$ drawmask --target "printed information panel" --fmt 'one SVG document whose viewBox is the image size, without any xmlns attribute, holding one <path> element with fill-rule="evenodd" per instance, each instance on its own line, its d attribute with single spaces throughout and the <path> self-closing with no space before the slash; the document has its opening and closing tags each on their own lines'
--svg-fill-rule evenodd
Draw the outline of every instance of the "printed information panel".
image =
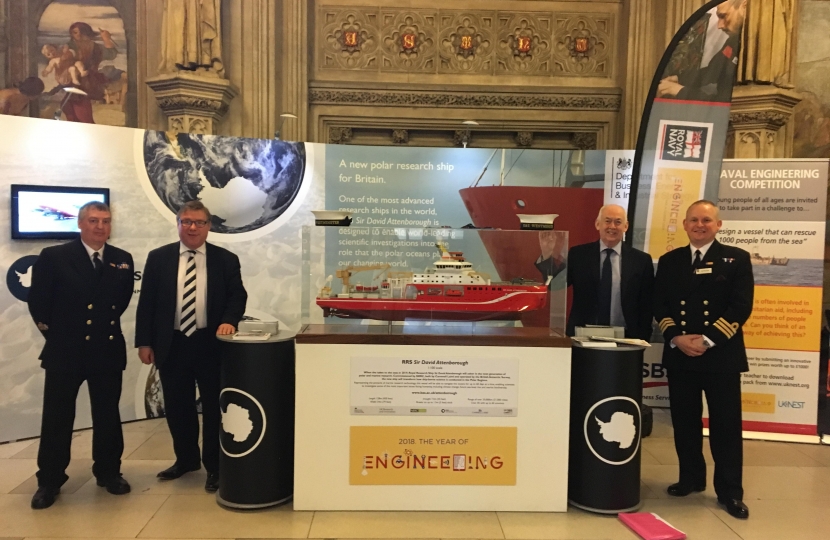
<svg viewBox="0 0 830 540">
<path fill-rule="evenodd" d="M 519 363 L 517 358 L 429 358 L 407 357 L 351 357 L 351 377 L 350 406 L 352 415 L 430 416 L 487 416 L 508 417 L 517 416 Z"/>
<path fill-rule="evenodd" d="M 350 457 L 349 476 L 351 485 L 516 485 L 517 427 L 482 427 L 412 426 L 350 426 Z"/>
<path fill-rule="evenodd" d="M 752 315 L 743 327 L 750 370 L 741 376 L 744 430 L 810 435 L 817 434 L 819 352 L 821 337 L 821 314 L 826 222 L 827 160 L 781 160 L 747 161 L 724 161 L 720 182 L 719 208 L 723 224 L 718 236 L 719 242 L 744 249 L 750 253 L 755 283 Z"/>
</svg>

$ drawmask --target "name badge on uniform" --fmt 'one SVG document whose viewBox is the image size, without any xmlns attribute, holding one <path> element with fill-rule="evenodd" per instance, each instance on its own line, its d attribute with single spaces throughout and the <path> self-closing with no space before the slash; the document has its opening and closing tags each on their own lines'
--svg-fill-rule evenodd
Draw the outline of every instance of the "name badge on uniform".
<svg viewBox="0 0 830 540">
<path fill-rule="evenodd" d="M 711 274 L 713 270 L 712 268 L 699 268 L 695 269 L 695 274 Z"/>
</svg>

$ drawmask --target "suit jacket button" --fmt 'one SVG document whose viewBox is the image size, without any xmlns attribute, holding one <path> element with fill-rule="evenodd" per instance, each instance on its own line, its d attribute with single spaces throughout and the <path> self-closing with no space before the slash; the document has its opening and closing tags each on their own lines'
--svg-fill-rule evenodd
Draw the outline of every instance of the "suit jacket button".
<svg viewBox="0 0 830 540">
<path fill-rule="evenodd" d="M 93 305 L 91 304 L 89 304 L 88 307 L 89 310 L 92 310 L 93 309 Z"/>
<path fill-rule="evenodd" d="M 685 305 L 685 301 L 681 300 L 680 303 L 680 305 Z"/>
<path fill-rule="evenodd" d="M 709 312 L 707 311 L 705 311 L 703 312 L 704 316 L 708 316 L 709 314 Z"/>
<path fill-rule="evenodd" d="M 682 334 L 685 335 L 686 335 L 686 331 L 682 331 Z"/>
<path fill-rule="evenodd" d="M 116 306 L 114 305 L 112 305 L 112 309 L 115 310 L 116 308 Z"/>
<path fill-rule="evenodd" d="M 92 323 L 92 321 L 91 320 L 87 320 L 86 323 L 87 325 L 91 325 Z"/>
<path fill-rule="evenodd" d="M 681 311 L 680 313 L 681 315 L 685 315 L 686 313 L 685 311 Z"/>
<path fill-rule="evenodd" d="M 115 321 L 111 321 L 111 323 L 110 324 L 114 326 L 115 325 Z"/>
<path fill-rule="evenodd" d="M 704 325 L 707 326 L 709 325 L 709 322 L 708 321 L 704 321 Z"/>
<path fill-rule="evenodd" d="M 704 305 L 708 305 L 709 304 L 708 300 L 704 300 L 703 303 Z"/>
<path fill-rule="evenodd" d="M 681 326 L 685 326 L 686 325 L 686 321 L 681 321 Z"/>
<path fill-rule="evenodd" d="M 86 337 L 85 335 L 85 340 L 89 341 L 91 339 L 89 335 L 87 335 Z"/>
<path fill-rule="evenodd" d="M 113 340 L 114 338 L 111 334 L 109 337 L 109 340 Z"/>
</svg>

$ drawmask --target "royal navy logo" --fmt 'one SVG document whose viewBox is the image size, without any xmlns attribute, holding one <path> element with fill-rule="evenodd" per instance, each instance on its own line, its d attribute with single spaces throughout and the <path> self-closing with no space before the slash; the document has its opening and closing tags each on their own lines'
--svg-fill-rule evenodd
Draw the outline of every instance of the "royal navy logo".
<svg viewBox="0 0 830 540">
<path fill-rule="evenodd" d="M 662 136 L 662 144 L 661 159 L 668 161 L 697 162 L 704 162 L 706 145 L 708 137 L 708 128 L 704 127 L 694 127 L 679 125 L 674 125 L 666 124 Z"/>
</svg>

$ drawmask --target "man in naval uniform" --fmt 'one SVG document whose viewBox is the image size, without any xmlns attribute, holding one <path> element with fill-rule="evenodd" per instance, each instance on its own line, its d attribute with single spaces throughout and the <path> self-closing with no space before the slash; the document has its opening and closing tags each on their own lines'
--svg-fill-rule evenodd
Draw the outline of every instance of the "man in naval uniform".
<svg viewBox="0 0 830 540">
<path fill-rule="evenodd" d="M 76 400 L 79 388 L 85 380 L 88 385 L 93 428 L 92 443 L 93 473 L 99 486 L 116 495 L 129 493 L 130 486 L 120 473 L 123 438 L 119 409 L 123 371 L 126 365 L 126 347 L 119 320 L 130 302 L 134 285 L 133 259 L 129 253 L 107 243 L 111 229 L 111 215 L 107 204 L 91 201 L 80 208 L 78 216 L 80 238 L 64 244 L 43 249 L 34 266 L 28 304 L 31 315 L 46 341 L 39 358 L 45 373 L 41 435 L 37 461 L 38 488 L 31 502 L 32 509 L 43 509 L 52 505 L 67 477 L 65 470 L 69 463 Z"/>
<path fill-rule="evenodd" d="M 754 283 L 749 253 L 741 249 L 721 244 L 714 238 L 722 225 L 717 206 L 703 199 L 688 207 L 683 224 L 691 245 L 670 251 L 660 258 L 655 283 L 654 314 L 666 341 L 662 361 L 667 370 L 676 450 L 679 460 L 679 481 L 666 489 L 669 495 L 679 497 L 706 490 L 706 466 L 702 450 L 702 393 L 705 393 L 709 411 L 710 448 L 715 462 L 714 487 L 719 504 L 733 517 L 748 519 L 748 509 L 743 502 L 742 461 L 741 373 L 749 371 L 742 327 L 752 312 Z"/>
</svg>

